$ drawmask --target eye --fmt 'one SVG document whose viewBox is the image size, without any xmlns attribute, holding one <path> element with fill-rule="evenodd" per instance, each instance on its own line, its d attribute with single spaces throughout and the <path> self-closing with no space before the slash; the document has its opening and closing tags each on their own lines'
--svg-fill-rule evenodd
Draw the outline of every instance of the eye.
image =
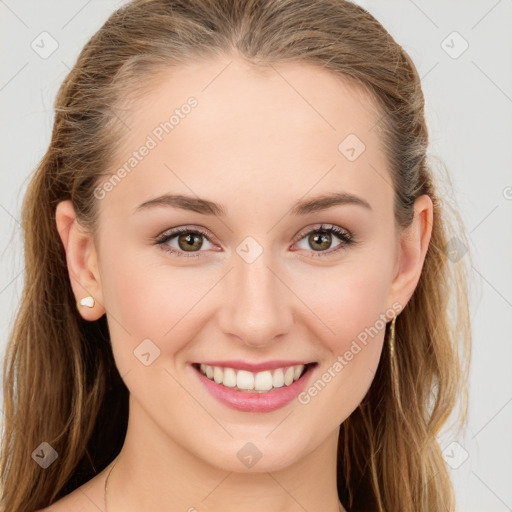
<svg viewBox="0 0 512 512">
<path fill-rule="evenodd" d="M 186 228 L 175 228 L 157 237 L 156 243 L 161 245 L 162 249 L 178 256 L 193 257 L 197 257 L 201 251 L 200 249 L 204 247 L 203 239 L 207 239 L 207 244 L 206 249 L 212 249 L 208 245 L 213 246 L 206 233 L 198 229 Z"/>
<path fill-rule="evenodd" d="M 349 245 L 355 243 L 351 234 L 347 231 L 337 226 L 321 224 L 313 229 L 299 235 L 299 243 L 303 242 L 310 247 L 299 247 L 299 248 L 313 251 L 312 256 L 317 257 L 329 256 L 343 249 Z M 332 244 L 337 237 L 340 242 L 333 250 L 330 250 Z"/>
<path fill-rule="evenodd" d="M 328 225 L 320 224 L 309 230 L 300 234 L 297 238 L 295 244 L 304 243 L 311 247 L 298 247 L 312 252 L 312 256 L 316 257 L 320 256 L 327 257 L 341 250 L 347 246 L 356 243 L 351 234 L 346 230 L 334 225 Z M 198 228 L 184 227 L 172 229 L 158 236 L 155 240 L 156 244 L 161 245 L 162 249 L 177 256 L 194 257 L 198 257 L 203 250 L 200 249 L 211 249 L 215 247 L 209 239 L 209 235 L 204 231 Z M 330 247 L 336 238 L 341 242 L 332 249 Z M 203 241 L 206 239 L 206 247 Z"/>
</svg>

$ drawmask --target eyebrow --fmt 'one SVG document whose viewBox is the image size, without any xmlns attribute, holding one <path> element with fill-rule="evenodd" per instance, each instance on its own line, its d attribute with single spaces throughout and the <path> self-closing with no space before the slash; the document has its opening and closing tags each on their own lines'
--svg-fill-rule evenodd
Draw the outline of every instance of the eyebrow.
<svg viewBox="0 0 512 512">
<path fill-rule="evenodd" d="M 136 208 L 134 213 L 147 210 L 151 208 L 164 206 L 169 207 L 173 207 L 195 212 L 201 214 L 222 217 L 226 217 L 226 210 L 222 205 L 206 199 L 180 194 L 165 194 L 144 202 Z M 350 193 L 344 192 L 338 193 L 324 194 L 305 200 L 301 200 L 294 204 L 291 210 L 291 215 L 304 215 L 315 212 L 324 210 L 339 205 L 357 205 L 372 211 L 371 205 L 364 199 Z"/>
</svg>

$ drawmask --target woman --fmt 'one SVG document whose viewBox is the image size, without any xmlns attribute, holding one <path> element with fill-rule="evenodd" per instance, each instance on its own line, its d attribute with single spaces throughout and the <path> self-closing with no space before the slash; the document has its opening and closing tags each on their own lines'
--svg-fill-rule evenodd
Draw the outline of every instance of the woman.
<svg viewBox="0 0 512 512">
<path fill-rule="evenodd" d="M 2 506 L 5 511 L 133 511 L 137 510 L 410 511 L 454 510 L 453 491 L 436 436 L 460 398 L 463 424 L 470 331 L 464 266 L 449 264 L 450 237 L 465 241 L 463 227 L 452 227 L 436 190 L 427 159 L 428 138 L 420 80 L 411 59 L 378 22 L 362 8 L 344 0 L 195 0 L 191 1 L 135 0 L 116 11 L 89 41 L 59 91 L 51 143 L 27 191 L 23 213 L 26 254 L 26 285 L 6 357 L 4 382 L 5 430 L 2 451 Z"/>
</svg>

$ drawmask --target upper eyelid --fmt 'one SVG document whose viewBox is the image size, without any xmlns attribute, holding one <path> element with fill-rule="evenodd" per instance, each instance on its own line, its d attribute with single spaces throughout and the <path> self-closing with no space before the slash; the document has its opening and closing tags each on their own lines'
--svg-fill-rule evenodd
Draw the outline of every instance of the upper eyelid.
<svg viewBox="0 0 512 512">
<path fill-rule="evenodd" d="M 324 230 L 331 231 L 333 235 L 339 237 L 337 233 L 332 230 L 340 230 L 344 232 L 348 237 L 353 238 L 351 231 L 341 226 L 336 225 L 331 223 L 318 223 L 318 224 L 303 229 L 299 231 L 293 240 L 295 242 L 301 239 L 305 236 L 312 232 L 320 231 Z"/>
<path fill-rule="evenodd" d="M 153 238 L 156 240 L 160 240 L 168 238 L 172 238 L 180 234 L 180 232 L 196 232 L 210 239 L 216 240 L 216 237 L 211 234 L 207 229 L 194 226 L 180 226 L 168 229 L 164 231 L 155 237 Z"/>
</svg>

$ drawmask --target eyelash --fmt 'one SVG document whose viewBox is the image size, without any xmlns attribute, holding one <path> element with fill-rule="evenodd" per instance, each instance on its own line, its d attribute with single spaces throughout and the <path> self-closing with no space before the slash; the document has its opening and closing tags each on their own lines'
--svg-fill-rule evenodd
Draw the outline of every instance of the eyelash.
<svg viewBox="0 0 512 512">
<path fill-rule="evenodd" d="M 301 232 L 293 243 L 297 243 L 312 233 L 323 232 L 336 235 L 342 242 L 336 248 L 323 251 L 317 251 L 311 250 L 313 257 L 327 257 L 336 253 L 350 245 L 356 243 L 352 235 L 346 230 L 333 225 L 325 225 L 323 224 L 318 227 L 311 229 L 303 234 Z M 155 238 L 155 243 L 162 246 L 162 249 L 177 256 L 190 258 L 199 257 L 201 252 L 206 251 L 192 251 L 188 253 L 171 247 L 165 244 L 170 240 L 178 236 L 183 233 L 189 233 L 202 235 L 211 242 L 207 233 L 201 229 L 195 228 L 193 229 L 184 227 L 182 228 L 175 228 L 168 232 L 162 234 Z"/>
</svg>

